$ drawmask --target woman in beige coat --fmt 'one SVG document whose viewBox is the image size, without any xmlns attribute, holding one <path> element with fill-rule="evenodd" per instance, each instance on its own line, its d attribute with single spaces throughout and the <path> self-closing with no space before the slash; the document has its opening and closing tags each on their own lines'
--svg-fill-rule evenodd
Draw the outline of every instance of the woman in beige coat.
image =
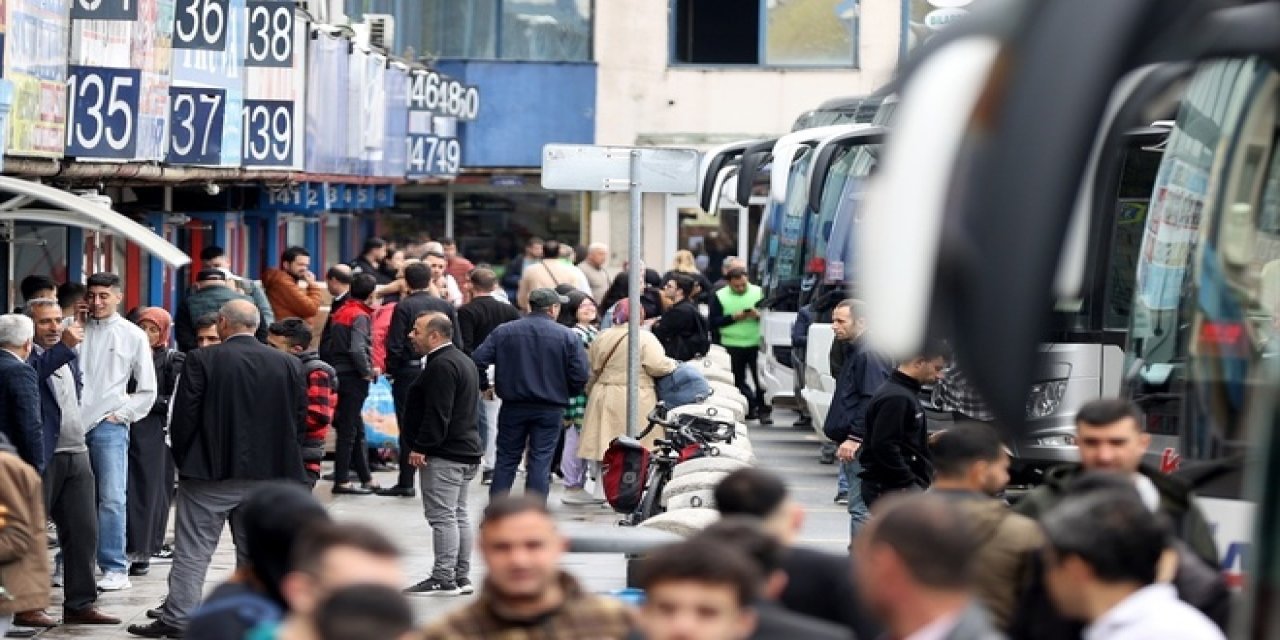
<svg viewBox="0 0 1280 640">
<path fill-rule="evenodd" d="M 625 299 L 615 306 L 612 326 L 598 335 L 588 350 L 591 372 L 587 387 L 587 403 L 577 455 L 584 460 L 600 461 L 612 440 L 626 433 L 627 382 L 627 365 L 629 305 Z M 638 384 L 638 414 L 641 431 L 646 426 L 645 419 L 658 402 L 653 378 L 670 375 L 678 364 L 667 357 L 661 344 L 651 332 L 643 329 L 638 337 L 641 367 Z M 663 436 L 661 429 L 656 429 L 643 440 L 647 447 L 653 448 L 655 440 Z"/>
</svg>

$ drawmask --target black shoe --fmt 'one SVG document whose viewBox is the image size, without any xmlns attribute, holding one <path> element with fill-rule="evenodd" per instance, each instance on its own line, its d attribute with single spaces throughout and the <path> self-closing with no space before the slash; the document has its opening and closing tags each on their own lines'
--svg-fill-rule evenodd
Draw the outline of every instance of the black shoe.
<svg viewBox="0 0 1280 640">
<path fill-rule="evenodd" d="M 459 578 L 455 581 L 461 595 L 466 595 L 473 594 L 475 591 L 475 587 L 469 578 Z"/>
<path fill-rule="evenodd" d="M 128 571 L 128 575 L 132 577 L 145 576 L 149 574 L 150 566 L 149 568 L 149 562 L 135 562 L 130 564 Z"/>
<path fill-rule="evenodd" d="M 771 411 L 765 410 L 759 412 L 758 418 L 759 424 L 767 426 L 773 424 L 772 415 Z"/>
<path fill-rule="evenodd" d="M 481 478 L 481 485 L 491 485 L 493 481 L 494 474 L 494 470 L 491 469 L 482 471 Z"/>
<path fill-rule="evenodd" d="M 185 631 L 177 627 L 170 625 L 159 620 L 155 620 L 147 625 L 130 625 L 127 630 L 131 634 L 138 636 L 152 638 L 183 638 Z"/>
<path fill-rule="evenodd" d="M 365 495 L 371 495 L 374 491 L 363 486 L 351 483 L 334 485 L 332 492 L 334 494 Z"/>
<path fill-rule="evenodd" d="M 412 596 L 453 596 L 460 595 L 461 592 L 457 583 L 440 581 L 433 578 L 430 578 L 404 590 L 403 593 Z"/>
<path fill-rule="evenodd" d="M 812 420 L 810 416 L 806 415 L 802 415 L 792 424 L 796 428 L 812 428 Z"/>
<path fill-rule="evenodd" d="M 11 627 L 4 635 L 5 638 L 31 638 L 36 636 L 40 631 L 40 629 L 23 627 Z"/>
<path fill-rule="evenodd" d="M 146 617 L 150 619 L 157 620 L 161 618 L 164 606 L 166 603 L 167 595 L 166 598 L 162 598 L 161 602 L 156 607 L 149 609 L 145 612 Z"/>
<path fill-rule="evenodd" d="M 412 487 L 390 486 L 392 487 L 382 488 L 375 491 L 376 495 L 390 497 L 403 497 L 412 498 L 416 496 L 416 490 Z"/>
<path fill-rule="evenodd" d="M 334 472 L 324 474 L 321 478 L 321 479 L 326 481 L 330 481 L 334 480 Z"/>
<path fill-rule="evenodd" d="M 152 555 L 152 558 L 161 559 L 172 559 L 173 555 L 173 549 L 171 544 L 163 544 L 161 549 Z"/>
<path fill-rule="evenodd" d="M 839 491 L 836 495 L 834 501 L 837 504 L 848 504 L 848 491 Z"/>
</svg>

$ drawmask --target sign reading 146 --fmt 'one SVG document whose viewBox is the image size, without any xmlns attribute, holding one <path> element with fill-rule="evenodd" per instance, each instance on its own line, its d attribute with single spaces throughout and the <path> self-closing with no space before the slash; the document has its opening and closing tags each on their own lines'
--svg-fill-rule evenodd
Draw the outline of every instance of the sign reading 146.
<svg viewBox="0 0 1280 640">
<path fill-rule="evenodd" d="M 66 154 L 73 157 L 123 159 L 133 159 L 136 147 L 136 127 L 140 90 L 140 71 L 135 69 L 122 69 L 69 65 L 67 82 L 69 104 L 67 125 Z"/>
</svg>

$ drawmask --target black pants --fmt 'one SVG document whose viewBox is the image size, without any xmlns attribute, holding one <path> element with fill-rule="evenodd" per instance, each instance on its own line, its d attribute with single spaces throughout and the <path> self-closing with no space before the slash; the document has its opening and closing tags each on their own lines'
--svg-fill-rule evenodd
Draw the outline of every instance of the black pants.
<svg viewBox="0 0 1280 640">
<path fill-rule="evenodd" d="M 96 499 L 96 483 L 88 451 L 73 453 L 56 453 L 46 468 L 43 477 L 47 510 L 56 527 L 64 568 L 64 611 L 77 611 L 92 606 L 96 601 L 98 593 L 95 574 L 98 531 Z"/>
<path fill-rule="evenodd" d="M 759 347 L 725 347 L 731 358 L 731 365 L 736 387 L 749 402 L 751 414 L 757 413 L 764 408 L 764 396 L 763 387 L 759 379 L 758 366 Z M 751 380 L 754 390 L 747 383 L 747 370 L 750 370 Z"/>
<path fill-rule="evenodd" d="M 127 493 L 126 552 L 148 556 L 160 550 L 166 528 L 174 482 L 170 452 L 165 442 L 165 416 L 156 414 L 148 416 L 133 424 L 130 430 Z"/>
<path fill-rule="evenodd" d="M 422 371 L 417 368 L 412 368 L 393 373 L 392 390 L 398 426 L 400 430 L 398 458 L 398 478 L 396 486 L 403 488 L 413 488 L 416 470 L 408 461 L 411 450 L 411 444 L 416 433 L 404 420 L 404 414 L 407 401 L 408 389 Z"/>
<path fill-rule="evenodd" d="M 339 375 L 338 401 L 334 421 L 336 431 L 334 483 L 339 485 L 348 482 L 349 473 L 353 467 L 358 480 L 363 483 L 372 482 L 365 441 L 365 434 L 362 412 L 363 405 L 368 395 L 369 381 L 355 375 Z"/>
</svg>

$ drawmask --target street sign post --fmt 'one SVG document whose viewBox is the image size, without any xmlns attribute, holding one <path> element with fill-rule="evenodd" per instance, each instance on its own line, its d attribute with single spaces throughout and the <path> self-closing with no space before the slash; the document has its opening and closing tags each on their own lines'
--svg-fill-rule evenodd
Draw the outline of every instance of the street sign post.
<svg viewBox="0 0 1280 640">
<path fill-rule="evenodd" d="M 551 190 L 614 192 L 628 191 L 630 196 L 630 221 L 628 275 L 628 298 L 630 307 L 628 335 L 628 359 L 627 434 L 634 438 L 637 434 L 638 414 L 639 342 L 634 338 L 640 331 L 640 295 L 643 269 L 641 256 L 643 193 L 693 193 L 696 189 L 699 164 L 698 151 L 691 149 L 614 147 L 583 145 L 552 145 L 544 146 L 542 168 L 542 187 Z"/>
</svg>

